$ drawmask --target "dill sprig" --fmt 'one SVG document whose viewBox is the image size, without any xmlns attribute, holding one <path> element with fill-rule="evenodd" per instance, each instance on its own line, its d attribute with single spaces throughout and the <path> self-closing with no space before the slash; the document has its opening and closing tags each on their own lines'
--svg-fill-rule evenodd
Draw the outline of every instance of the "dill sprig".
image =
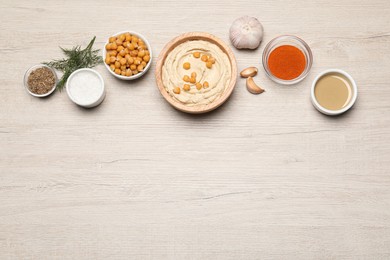
<svg viewBox="0 0 390 260">
<path fill-rule="evenodd" d="M 58 82 L 56 88 L 61 91 L 64 87 L 67 80 L 71 73 L 78 69 L 83 68 L 90 68 L 94 67 L 102 62 L 102 57 L 98 54 L 99 50 L 93 50 L 92 48 L 96 38 L 96 35 L 94 37 L 85 49 L 81 49 L 81 46 L 76 46 L 70 49 L 66 49 L 61 47 L 60 48 L 63 52 L 67 58 L 62 59 L 58 60 L 54 60 L 50 62 L 44 62 L 44 64 L 55 69 L 63 72 L 63 76 L 61 78 Z"/>
</svg>

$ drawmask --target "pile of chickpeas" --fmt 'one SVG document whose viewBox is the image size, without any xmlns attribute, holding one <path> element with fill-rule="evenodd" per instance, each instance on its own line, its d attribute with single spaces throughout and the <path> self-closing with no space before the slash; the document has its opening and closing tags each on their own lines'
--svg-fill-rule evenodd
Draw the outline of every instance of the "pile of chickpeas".
<svg viewBox="0 0 390 260">
<path fill-rule="evenodd" d="M 144 70 L 146 66 L 150 60 L 150 53 L 144 41 L 136 36 L 129 33 L 124 33 L 117 36 L 110 37 L 109 42 L 105 47 L 107 52 L 106 53 L 105 62 L 115 74 L 125 76 L 132 76 L 137 74 Z"/>
<path fill-rule="evenodd" d="M 197 76 L 196 72 L 191 72 L 191 76 L 185 75 L 184 74 L 183 81 L 187 83 L 183 85 L 183 90 L 186 91 L 190 91 L 191 89 L 191 84 L 195 85 L 195 86 L 197 90 L 201 90 L 203 86 L 204 90 L 205 89 L 209 87 L 209 83 L 206 81 L 202 82 L 204 83 L 198 82 L 196 78 Z M 204 62 L 205 62 L 206 66 L 208 69 L 212 69 L 213 64 L 215 64 L 216 60 L 215 58 L 211 57 L 211 55 L 204 54 L 202 57 L 200 52 L 193 52 L 193 57 L 197 59 L 200 58 Z M 186 70 L 190 70 L 191 66 L 190 62 L 186 62 L 184 63 L 183 64 L 183 68 Z M 182 89 L 178 86 L 173 88 L 173 92 L 176 94 L 180 94 Z"/>
</svg>

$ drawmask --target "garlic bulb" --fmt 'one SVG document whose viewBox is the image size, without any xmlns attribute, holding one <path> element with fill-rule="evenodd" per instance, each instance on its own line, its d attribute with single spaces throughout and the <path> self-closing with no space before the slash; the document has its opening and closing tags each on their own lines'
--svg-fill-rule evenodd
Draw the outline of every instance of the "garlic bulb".
<svg viewBox="0 0 390 260">
<path fill-rule="evenodd" d="M 256 49 L 260 44 L 262 40 L 263 36 L 263 26 L 256 18 L 247 16 L 243 16 L 235 20 L 230 28 L 230 39 L 232 43 L 236 48 L 241 49 Z"/>
</svg>

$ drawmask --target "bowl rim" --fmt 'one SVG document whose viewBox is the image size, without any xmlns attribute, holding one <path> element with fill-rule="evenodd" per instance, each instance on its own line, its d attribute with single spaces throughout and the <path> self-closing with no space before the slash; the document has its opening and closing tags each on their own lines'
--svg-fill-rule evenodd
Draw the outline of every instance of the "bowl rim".
<svg viewBox="0 0 390 260">
<path fill-rule="evenodd" d="M 281 35 L 274 38 L 268 42 L 263 51 L 262 58 L 263 67 L 268 77 L 275 82 L 284 85 L 293 85 L 298 83 L 305 79 L 310 71 L 312 67 L 314 61 L 312 52 L 310 46 L 301 38 L 297 36 L 293 35 L 285 34 L 286 35 Z M 304 48 L 305 51 L 301 50 L 305 56 L 307 63 L 305 69 L 297 78 L 290 80 L 285 80 L 278 78 L 272 74 L 268 67 L 267 59 L 269 55 L 272 51 L 272 45 L 284 40 L 290 40 L 298 42 L 298 46 L 299 45 Z"/>
<path fill-rule="evenodd" d="M 105 67 L 110 73 L 111 74 L 117 78 L 124 80 L 132 80 L 137 79 L 141 77 L 148 71 L 151 66 L 153 55 L 152 49 L 150 44 L 149 42 L 144 35 L 134 31 L 127 30 L 125 31 L 121 31 L 114 34 L 108 37 L 108 38 L 105 42 L 102 49 L 102 54 L 103 62 Z M 147 46 L 149 53 L 150 59 L 143 71 L 135 75 L 129 76 L 124 76 L 115 74 L 105 62 L 105 59 L 107 51 L 105 47 L 109 42 L 109 38 L 112 37 L 117 36 L 124 33 L 129 33 L 136 36 L 140 38 L 144 41 Z"/>
<path fill-rule="evenodd" d="M 99 72 L 93 69 L 89 68 L 81 68 L 71 73 L 71 74 L 67 80 L 66 85 L 66 89 L 68 96 L 71 100 L 71 101 L 80 106 L 85 107 L 91 107 L 97 105 L 96 103 L 104 96 L 105 90 L 105 86 L 103 78 Z M 70 87 L 69 83 L 74 76 L 75 75 L 78 73 L 82 72 L 83 71 L 89 71 L 93 73 L 98 76 L 102 84 L 102 89 L 98 99 L 90 103 L 85 103 L 77 102 L 71 94 L 70 91 Z"/>
<path fill-rule="evenodd" d="M 350 74 L 349 74 L 343 70 L 339 69 L 327 69 L 318 74 L 314 80 L 311 87 L 311 101 L 314 107 L 320 112 L 326 115 L 328 115 L 332 116 L 341 114 L 349 110 L 355 103 L 357 99 L 358 93 L 358 89 L 356 83 Z M 353 95 L 348 105 L 341 109 L 337 110 L 331 110 L 327 109 L 320 105 L 315 96 L 315 91 L 316 85 L 319 79 L 324 76 L 331 73 L 337 73 L 342 75 L 346 77 L 350 82 L 352 86 L 353 90 Z"/>
<path fill-rule="evenodd" d="M 220 39 L 212 34 L 204 32 L 188 32 L 180 35 L 174 38 L 167 43 L 161 51 L 157 60 L 156 65 L 155 75 L 157 86 L 160 92 L 167 102 L 175 108 L 180 111 L 192 114 L 197 114 L 206 113 L 211 111 L 217 108 L 223 104 L 229 98 L 233 91 L 235 87 L 237 79 L 237 65 L 235 57 L 233 52 L 229 46 L 224 42 Z M 217 99 L 210 103 L 206 105 L 202 105 L 189 107 L 175 100 L 169 95 L 164 86 L 162 82 L 162 68 L 164 64 L 166 58 L 171 51 L 178 45 L 187 41 L 191 41 L 192 40 L 203 40 L 208 41 L 218 46 L 223 52 L 227 54 L 231 65 L 232 76 L 229 82 L 227 87 L 221 96 Z"/>
<path fill-rule="evenodd" d="M 58 77 L 55 70 L 51 67 L 47 65 L 43 64 L 37 64 L 32 66 L 28 69 L 27 69 L 24 75 L 23 81 L 24 83 L 24 87 L 29 94 L 35 97 L 45 97 L 50 95 L 55 91 L 57 83 L 58 83 Z M 48 92 L 44 94 L 37 94 L 30 91 L 27 85 L 27 82 L 29 74 L 31 73 L 33 69 L 38 68 L 42 68 L 40 67 L 45 67 L 51 70 L 51 71 L 54 75 L 55 79 L 55 83 L 52 89 Z"/>
</svg>

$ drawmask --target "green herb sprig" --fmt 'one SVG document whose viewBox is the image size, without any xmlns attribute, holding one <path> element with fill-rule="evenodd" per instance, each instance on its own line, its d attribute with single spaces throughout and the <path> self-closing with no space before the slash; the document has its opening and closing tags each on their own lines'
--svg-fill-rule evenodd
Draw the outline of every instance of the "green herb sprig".
<svg viewBox="0 0 390 260">
<path fill-rule="evenodd" d="M 98 55 L 99 49 L 93 50 L 92 48 L 96 38 L 95 36 L 88 45 L 85 49 L 81 49 L 81 46 L 76 46 L 71 49 L 67 49 L 60 47 L 63 52 L 67 58 L 62 59 L 58 60 L 54 60 L 50 62 L 44 62 L 44 64 L 55 69 L 63 72 L 63 75 L 57 84 L 56 89 L 61 91 L 64 87 L 67 80 L 71 73 L 78 69 L 83 68 L 92 68 L 103 62 L 102 57 Z"/>
</svg>

